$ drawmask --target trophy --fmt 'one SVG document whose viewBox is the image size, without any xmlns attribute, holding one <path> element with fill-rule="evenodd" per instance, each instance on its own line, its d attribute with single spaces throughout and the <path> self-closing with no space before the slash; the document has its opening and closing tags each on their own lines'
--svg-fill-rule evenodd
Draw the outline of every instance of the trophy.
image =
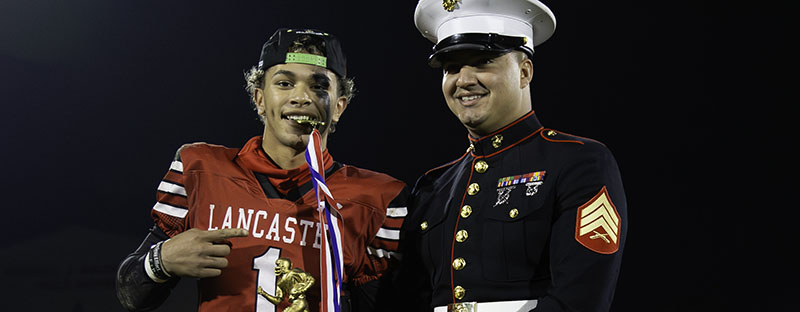
<svg viewBox="0 0 800 312">
<path fill-rule="evenodd" d="M 286 258 L 278 258 L 276 262 L 275 274 L 278 279 L 274 296 L 267 293 L 263 290 L 261 286 L 258 286 L 257 293 L 265 298 L 270 302 L 277 306 L 288 295 L 289 306 L 283 312 L 309 312 L 309 306 L 306 297 L 305 292 L 315 283 L 315 279 L 309 274 L 298 268 L 292 268 L 292 264 L 290 260 Z"/>
</svg>

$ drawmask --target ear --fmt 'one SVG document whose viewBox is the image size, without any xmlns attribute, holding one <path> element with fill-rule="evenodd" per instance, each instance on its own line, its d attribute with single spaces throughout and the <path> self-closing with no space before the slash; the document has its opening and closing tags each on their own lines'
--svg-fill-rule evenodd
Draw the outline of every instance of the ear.
<svg viewBox="0 0 800 312">
<path fill-rule="evenodd" d="M 257 112 L 259 116 L 264 115 L 265 111 L 265 107 L 263 101 L 264 97 L 264 93 L 263 89 L 258 88 L 254 88 L 253 101 L 257 109 Z"/>
<path fill-rule="evenodd" d="M 533 70 L 532 63 L 531 59 L 527 57 L 523 57 L 523 60 L 519 63 L 520 69 L 520 89 L 527 87 L 531 83 L 533 74 Z"/>
<path fill-rule="evenodd" d="M 343 112 L 346 108 L 348 104 L 348 102 L 347 97 L 343 96 L 340 96 L 336 101 L 334 107 L 334 111 L 332 117 L 332 121 L 337 124 Z"/>
</svg>

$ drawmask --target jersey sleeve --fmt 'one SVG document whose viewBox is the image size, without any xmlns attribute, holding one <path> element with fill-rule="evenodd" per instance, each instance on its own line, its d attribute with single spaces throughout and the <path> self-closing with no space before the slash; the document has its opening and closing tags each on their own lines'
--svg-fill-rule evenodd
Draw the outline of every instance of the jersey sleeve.
<svg viewBox="0 0 800 312">
<path fill-rule="evenodd" d="M 551 233 L 550 246 L 550 269 L 553 283 L 546 296 L 541 298 L 535 311 L 608 311 L 612 301 L 620 268 L 623 248 L 627 228 L 626 201 L 619 170 L 611 152 L 598 142 L 584 145 L 570 160 L 558 178 L 557 209 Z"/>
<path fill-rule="evenodd" d="M 396 291 L 394 282 L 395 276 L 399 271 L 399 263 L 402 257 L 399 252 L 400 229 L 408 211 L 407 206 L 408 191 L 405 186 L 387 205 L 385 216 L 373 238 L 366 247 L 366 262 L 360 275 L 354 278 L 349 286 L 352 311 L 390 311 L 394 306 Z"/>
<path fill-rule="evenodd" d="M 180 155 L 183 146 L 176 153 L 174 160 L 170 164 L 169 169 L 157 187 L 156 202 L 151 211 L 151 215 L 156 225 L 165 233 L 170 237 L 182 232 L 187 229 L 185 219 L 188 213 L 188 203 L 186 190 L 184 186 L 183 165 Z"/>
<path fill-rule="evenodd" d="M 155 224 L 140 246 L 123 260 L 118 269 L 116 280 L 117 295 L 121 304 L 129 311 L 147 311 L 159 306 L 168 297 L 171 290 L 177 283 L 178 278 L 173 278 L 165 283 L 157 283 L 148 276 L 144 268 L 145 258 L 153 245 L 185 230 L 185 218 L 188 212 L 188 206 L 186 192 L 183 186 L 183 165 L 180 158 L 180 149 L 179 149 L 166 174 L 159 184 L 157 191 L 157 201 L 150 212 Z"/>
<path fill-rule="evenodd" d="M 400 229 L 407 212 L 406 200 L 409 194 L 405 186 L 389 203 L 386 208 L 385 216 L 377 231 L 366 247 L 367 259 L 362 274 L 352 281 L 357 285 L 362 284 L 378 278 L 397 263 L 401 257 L 398 246 L 400 238 Z"/>
</svg>

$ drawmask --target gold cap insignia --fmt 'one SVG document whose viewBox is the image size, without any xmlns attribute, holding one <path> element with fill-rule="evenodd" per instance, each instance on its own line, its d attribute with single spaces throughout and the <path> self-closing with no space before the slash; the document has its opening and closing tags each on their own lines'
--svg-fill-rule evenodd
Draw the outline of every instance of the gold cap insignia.
<svg viewBox="0 0 800 312">
<path fill-rule="evenodd" d="M 460 0 L 443 0 L 443 1 L 442 5 L 445 10 L 449 12 L 453 12 L 457 3 Z"/>
</svg>

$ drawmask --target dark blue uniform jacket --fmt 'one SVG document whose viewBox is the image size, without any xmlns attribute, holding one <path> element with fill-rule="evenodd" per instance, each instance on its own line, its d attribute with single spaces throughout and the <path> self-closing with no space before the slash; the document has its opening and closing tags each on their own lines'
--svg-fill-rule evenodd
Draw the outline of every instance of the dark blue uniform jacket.
<svg viewBox="0 0 800 312">
<path fill-rule="evenodd" d="M 456 302 L 482 302 L 533 299 L 539 299 L 536 311 L 606 311 L 610 308 L 620 267 L 627 226 L 625 194 L 616 161 L 605 145 L 596 141 L 543 128 L 534 114 L 530 113 L 495 133 L 479 138 L 470 138 L 470 148 L 461 158 L 428 172 L 417 181 L 403 228 L 402 247 L 405 265 L 400 277 L 408 304 L 418 303 L 426 309 Z"/>
</svg>

